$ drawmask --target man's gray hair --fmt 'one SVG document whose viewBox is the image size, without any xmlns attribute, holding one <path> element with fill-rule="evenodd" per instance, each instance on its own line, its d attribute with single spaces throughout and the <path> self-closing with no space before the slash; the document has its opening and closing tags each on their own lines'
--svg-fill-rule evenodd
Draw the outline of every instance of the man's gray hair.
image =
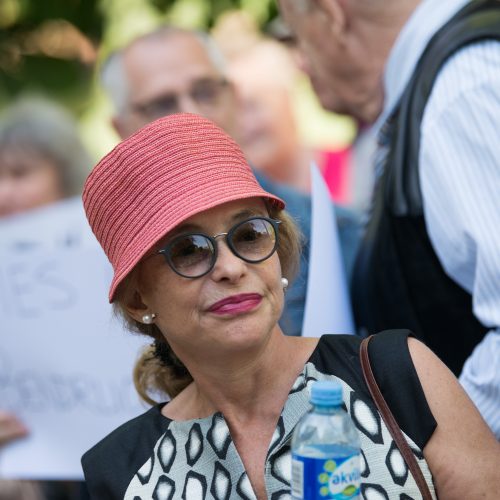
<svg viewBox="0 0 500 500">
<path fill-rule="evenodd" d="M 119 116 L 127 111 L 130 103 L 129 87 L 124 66 L 124 53 L 134 44 L 141 41 L 151 41 L 164 38 L 175 35 L 185 35 L 192 36 L 198 40 L 204 48 L 210 60 L 221 75 L 225 75 L 226 67 L 225 60 L 221 51 L 211 36 L 205 32 L 194 30 L 189 30 L 173 26 L 166 25 L 159 28 L 145 35 L 138 37 L 122 48 L 111 53 L 105 60 L 101 67 L 100 74 L 100 78 L 102 85 L 112 102 L 116 113 Z"/>
<path fill-rule="evenodd" d="M 64 196 L 67 197 L 81 194 L 84 181 L 92 165 L 91 160 L 79 136 L 75 120 L 64 108 L 52 101 L 39 97 L 23 97 L 4 110 L 0 116 L 0 151 L 13 150 L 39 155 L 54 163 L 58 171 Z"/>
</svg>

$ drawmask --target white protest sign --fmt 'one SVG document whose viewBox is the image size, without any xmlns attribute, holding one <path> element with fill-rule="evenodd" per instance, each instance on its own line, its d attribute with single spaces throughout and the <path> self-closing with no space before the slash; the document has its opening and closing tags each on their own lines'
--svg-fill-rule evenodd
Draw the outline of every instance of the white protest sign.
<svg viewBox="0 0 500 500">
<path fill-rule="evenodd" d="M 312 213 L 309 267 L 306 302 L 302 335 L 308 337 L 318 337 L 324 334 L 354 334 L 354 326 L 340 246 L 334 207 L 331 201 L 328 189 L 316 165 L 311 165 L 312 197 Z"/>
<path fill-rule="evenodd" d="M 30 430 L 29 437 L 8 445 L 0 450 L 0 473 L 3 477 L 41 479 L 78 479 L 82 477 L 80 459 L 82 454 L 117 426 L 144 411 L 133 386 L 131 372 L 140 347 L 146 341 L 127 332 L 112 315 L 111 307 L 107 301 L 107 292 L 111 277 L 111 267 L 88 227 L 80 202 L 71 200 L 37 212 L 0 221 L 0 408 L 14 412 Z"/>
<path fill-rule="evenodd" d="M 91 231 L 86 219 L 81 198 L 70 198 L 27 213 L 0 219 L 0 250 L 12 253 L 21 252 L 25 250 L 57 249 L 75 247 L 86 247 L 99 248 L 97 241 Z"/>
</svg>

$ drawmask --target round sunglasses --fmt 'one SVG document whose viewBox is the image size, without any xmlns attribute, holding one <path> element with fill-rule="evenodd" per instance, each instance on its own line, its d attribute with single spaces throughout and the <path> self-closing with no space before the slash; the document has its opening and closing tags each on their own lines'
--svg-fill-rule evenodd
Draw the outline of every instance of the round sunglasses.
<svg viewBox="0 0 500 500">
<path fill-rule="evenodd" d="M 218 252 L 216 239 L 220 237 L 225 237 L 227 245 L 233 254 L 244 261 L 250 263 L 259 263 L 271 257 L 278 247 L 278 229 L 281 221 L 263 217 L 253 217 L 236 224 L 226 232 L 210 236 L 200 233 L 192 233 L 180 235 L 169 242 L 164 248 L 160 249 L 157 253 L 162 254 L 172 270 L 181 276 L 188 278 L 198 278 L 204 276 L 212 270 L 217 259 Z"/>
</svg>

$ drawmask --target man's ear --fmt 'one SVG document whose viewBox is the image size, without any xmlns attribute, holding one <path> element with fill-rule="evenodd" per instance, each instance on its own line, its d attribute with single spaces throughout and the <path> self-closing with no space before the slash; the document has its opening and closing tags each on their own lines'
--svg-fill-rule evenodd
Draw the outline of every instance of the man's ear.
<svg viewBox="0 0 500 500">
<path fill-rule="evenodd" d="M 329 25 L 331 34 L 337 38 L 343 34 L 346 29 L 347 22 L 346 15 L 342 0 L 315 0 L 318 8 L 321 10 L 326 17 Z"/>
</svg>

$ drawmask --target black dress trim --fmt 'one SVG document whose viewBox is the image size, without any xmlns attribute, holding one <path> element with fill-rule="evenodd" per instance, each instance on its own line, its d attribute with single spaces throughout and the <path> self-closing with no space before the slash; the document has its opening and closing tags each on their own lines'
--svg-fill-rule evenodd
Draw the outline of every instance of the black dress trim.
<svg viewBox="0 0 500 500">
<path fill-rule="evenodd" d="M 409 330 L 387 330 L 376 335 L 369 344 L 370 359 L 376 380 L 401 429 L 422 449 L 431 437 L 437 425 L 428 405 L 408 349 L 408 337 L 413 335 Z M 375 408 L 363 378 L 359 356 L 359 346 L 362 338 L 349 335 L 327 335 L 320 338 L 321 348 L 317 347 L 309 359 L 319 371 L 333 374 L 348 383 L 371 408 Z"/>
</svg>

